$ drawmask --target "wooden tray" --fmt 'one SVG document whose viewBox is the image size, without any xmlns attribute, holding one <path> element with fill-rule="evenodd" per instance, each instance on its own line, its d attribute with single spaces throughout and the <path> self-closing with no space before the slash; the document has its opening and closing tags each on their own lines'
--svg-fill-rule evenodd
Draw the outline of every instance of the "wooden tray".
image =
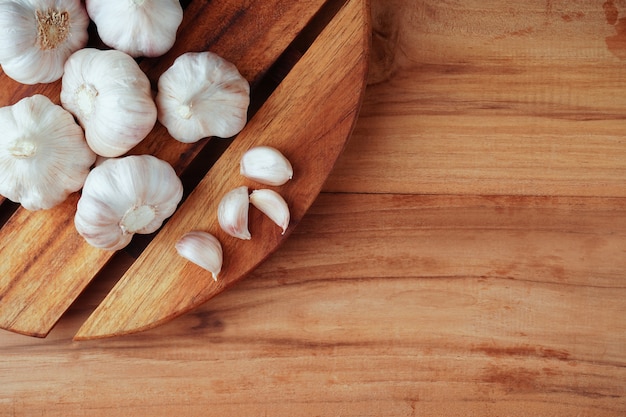
<svg viewBox="0 0 626 417">
<path fill-rule="evenodd" d="M 150 136 L 129 153 L 152 154 L 171 163 L 183 180 L 187 195 L 178 210 L 157 234 L 145 237 L 137 236 L 123 252 L 138 257 L 123 274 L 116 285 L 74 336 L 78 340 L 119 335 L 148 329 L 170 320 L 198 306 L 243 278 L 272 253 L 285 240 L 315 199 L 350 135 L 358 114 L 366 79 L 369 48 L 369 8 L 366 0 L 308 1 L 268 0 L 250 1 L 233 0 L 217 2 L 188 1 L 176 44 L 168 54 L 158 59 L 146 59 L 139 63 L 152 82 L 183 52 L 210 50 L 235 63 L 252 86 L 251 117 L 245 129 L 234 140 L 208 139 L 190 145 L 176 142 L 158 122 Z M 29 212 L 5 200 L 0 209 L 0 292 L 0 328 L 36 337 L 45 337 L 72 303 L 99 273 L 108 273 L 115 268 L 103 268 L 118 261 L 116 253 L 92 248 L 74 231 L 73 220 L 78 194 L 74 194 L 64 203 L 50 210 Z M 250 217 L 251 241 L 242 241 L 228 236 L 217 226 L 216 207 L 222 195 L 237 186 L 246 185 L 252 189 L 264 187 L 238 175 L 238 160 L 246 149 L 260 144 L 278 147 L 294 165 L 294 179 L 278 189 L 291 208 L 291 223 L 284 236 L 270 220 L 251 209 Z M 185 232 L 198 229 L 211 232 L 219 238 L 224 248 L 224 266 L 217 283 L 212 280 L 210 274 L 178 256 L 173 245 Z M 13 104 L 23 97 L 41 92 L 59 103 L 60 82 L 37 86 L 20 85 L 1 74 L 0 105 Z"/>
</svg>

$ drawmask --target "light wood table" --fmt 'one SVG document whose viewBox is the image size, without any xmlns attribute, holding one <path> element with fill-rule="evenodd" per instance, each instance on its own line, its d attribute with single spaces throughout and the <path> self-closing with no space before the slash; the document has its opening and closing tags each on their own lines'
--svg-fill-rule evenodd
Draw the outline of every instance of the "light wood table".
<svg viewBox="0 0 626 417">
<path fill-rule="evenodd" d="M 379 0 L 372 3 L 374 29 L 371 80 L 355 132 L 316 203 L 286 243 L 246 280 L 194 311 L 154 330 L 125 337 L 73 343 L 72 335 L 114 283 L 98 278 L 44 340 L 0 332 L 0 415 L 5 416 L 477 416 L 615 416 L 626 415 L 626 7 L 625 1 L 489 1 Z"/>
</svg>

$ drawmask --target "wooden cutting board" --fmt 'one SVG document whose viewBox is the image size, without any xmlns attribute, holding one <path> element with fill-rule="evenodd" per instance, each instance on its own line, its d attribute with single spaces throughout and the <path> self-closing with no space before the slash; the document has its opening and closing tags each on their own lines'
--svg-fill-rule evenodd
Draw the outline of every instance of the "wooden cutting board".
<svg viewBox="0 0 626 417">
<path fill-rule="evenodd" d="M 185 183 L 186 197 L 176 213 L 156 236 L 137 237 L 125 251 L 139 257 L 78 332 L 76 339 L 86 339 L 124 334 L 154 327 L 198 306 L 244 277 L 265 259 L 285 240 L 315 199 L 351 132 L 359 110 L 366 79 L 369 45 L 369 8 L 366 0 L 310 1 L 293 2 L 285 0 L 193 2 L 185 5 L 184 19 L 175 45 L 163 58 L 143 60 L 140 65 L 153 83 L 178 55 L 188 51 L 212 50 L 236 64 L 252 87 L 251 118 L 245 129 L 233 140 L 208 139 L 192 145 L 175 142 L 158 122 L 148 138 L 129 153 L 151 154 L 170 162 Z M 73 221 L 78 194 L 74 194 L 63 204 L 47 211 L 29 212 L 5 201 L 1 215 L 5 220 L 0 233 L 0 328 L 44 338 L 76 298 L 107 264 L 117 262 L 114 253 L 90 247 L 74 230 Z M 271 221 L 253 210 L 250 219 L 251 241 L 243 241 L 227 236 L 217 226 L 216 209 L 220 197 L 234 187 L 246 185 L 251 189 L 264 187 L 240 177 L 238 162 L 243 152 L 254 145 L 269 145 L 279 148 L 294 165 L 294 179 L 278 189 L 291 208 L 291 224 L 284 236 Z M 213 282 L 209 273 L 182 259 L 175 251 L 174 244 L 185 232 L 198 229 L 214 233 L 224 247 L 224 266 L 218 282 Z M 43 86 L 22 86 L 2 75 L 0 82 L 5 87 L 0 95 L 1 105 L 12 104 L 24 96 L 42 92 L 58 103 L 60 83 Z"/>
</svg>

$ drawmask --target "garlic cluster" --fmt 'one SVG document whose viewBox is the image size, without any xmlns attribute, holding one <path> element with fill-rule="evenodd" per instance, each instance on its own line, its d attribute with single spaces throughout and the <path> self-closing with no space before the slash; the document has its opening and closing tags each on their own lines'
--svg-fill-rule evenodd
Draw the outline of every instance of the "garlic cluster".
<svg viewBox="0 0 626 417">
<path fill-rule="evenodd" d="M 160 228 L 164 220 L 173 214 L 182 198 L 183 190 L 182 184 L 175 171 L 168 163 L 150 155 L 135 155 L 108 159 L 93 169 L 87 176 L 74 218 L 76 229 L 91 246 L 109 250 L 117 250 L 127 246 L 135 233 L 147 234 L 152 233 Z"/>
<path fill-rule="evenodd" d="M 178 28 L 182 22 L 183 10 L 178 0 L 88 0 L 86 3 L 88 14 L 94 22 L 99 36 L 106 45 L 126 53 L 133 57 L 156 57 L 164 54 L 173 46 Z"/>
<path fill-rule="evenodd" d="M 147 136 L 156 122 L 156 105 L 153 99 L 149 80 L 133 58 L 125 53 L 115 50 L 100 50 L 92 48 L 84 48 L 72 54 L 66 63 L 62 81 L 61 104 L 74 115 L 85 130 L 86 139 L 90 147 L 99 155 L 107 157 L 115 157 L 123 155 Z"/>
<path fill-rule="evenodd" d="M 184 143 L 191 143 L 207 137 L 215 136 L 225 138 L 233 136 L 242 130 L 247 120 L 247 112 L 250 100 L 250 90 L 249 83 L 239 72 L 235 65 L 216 54 L 208 51 L 197 53 L 188 52 L 178 57 L 170 68 L 165 71 L 158 80 L 158 92 L 156 98 L 158 113 L 158 120 L 165 126 L 172 137 Z"/>
<path fill-rule="evenodd" d="M 91 166 L 97 157 L 86 144 L 82 129 L 76 123 L 71 114 L 41 94 L 23 99 L 13 105 L 0 108 L 0 125 L 4 131 L 0 138 L 0 194 L 13 201 L 18 202 L 28 210 L 48 209 L 64 201 L 70 193 L 77 191 L 82 187 Z"/>
<path fill-rule="evenodd" d="M 71 54 L 87 45 L 89 18 L 81 0 L 2 0 L 0 4 L 0 64 L 7 75 L 15 80 L 24 84 L 46 83 L 58 80 L 62 76 L 65 62 Z"/>
<path fill-rule="evenodd" d="M 231 236 L 239 239 L 248 240 L 252 238 L 248 227 L 250 203 L 282 229 L 282 235 L 286 232 L 290 222 L 290 211 L 287 203 L 277 191 L 270 189 L 257 189 L 249 193 L 248 187 L 244 185 L 231 190 L 224 195 L 218 204 L 217 217 L 221 229 Z M 256 146 L 244 152 L 240 160 L 240 173 L 245 177 L 267 185 L 279 186 L 284 184 L 293 177 L 293 169 L 289 160 L 278 150 L 269 146 Z"/>
<path fill-rule="evenodd" d="M 223 250 L 220 242 L 215 236 L 207 232 L 199 231 L 195 230 L 187 233 L 175 244 L 176 251 L 183 257 L 208 271 L 212 273 L 212 277 L 216 282 L 221 271 L 223 260 Z"/>
<path fill-rule="evenodd" d="M 244 240 L 250 240 L 251 236 L 248 225 L 249 219 L 249 205 L 251 204 L 263 213 L 282 229 L 283 235 L 286 231 L 290 221 L 290 211 L 288 205 L 282 196 L 276 191 L 269 189 L 258 189 L 249 194 L 247 186 L 240 186 L 230 191 L 223 196 L 218 205 L 217 216 L 219 225 L 224 232 L 233 237 Z"/>
</svg>

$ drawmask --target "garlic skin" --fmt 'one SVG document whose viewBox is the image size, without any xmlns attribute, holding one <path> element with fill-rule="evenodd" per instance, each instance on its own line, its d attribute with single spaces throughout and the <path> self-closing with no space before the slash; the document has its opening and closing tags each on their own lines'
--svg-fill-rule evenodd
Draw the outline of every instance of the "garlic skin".
<svg viewBox="0 0 626 417">
<path fill-rule="evenodd" d="M 147 234 L 152 233 L 160 228 L 164 220 L 173 214 L 183 196 L 183 186 L 175 171 L 168 163 L 150 155 L 133 155 L 120 158 L 107 159 L 93 169 L 87 177 L 77 207 L 77 211 L 74 220 L 77 232 L 92 246 L 108 250 L 118 250 L 128 245 L 135 233 Z"/>
<path fill-rule="evenodd" d="M 175 245 L 177 252 L 184 258 L 210 272 L 214 281 L 218 281 L 218 276 L 221 271 L 223 260 L 223 250 L 221 244 L 217 238 L 208 232 L 198 231 L 192 231 L 185 234 Z"/>
<path fill-rule="evenodd" d="M 232 137 L 241 131 L 247 122 L 247 111 L 250 101 L 250 86 L 234 65 L 216 54 L 207 51 L 198 53 L 187 52 L 177 58 L 172 65 L 159 78 L 156 100 L 158 111 L 158 120 L 165 126 L 172 137 L 184 143 L 192 143 L 204 138 L 213 136 L 225 138 Z"/>
<path fill-rule="evenodd" d="M 149 80 L 133 58 L 123 52 L 115 50 L 100 50 L 92 48 L 84 48 L 71 55 L 65 66 L 60 97 L 62 105 L 75 116 L 85 131 L 87 143 L 98 155 L 106 157 L 115 157 L 123 155 L 145 138 L 156 123 L 156 105 L 153 99 Z"/>
<path fill-rule="evenodd" d="M 249 197 L 250 203 L 271 219 L 276 224 L 282 229 L 282 234 L 284 234 L 289 226 L 290 218 L 290 212 L 287 203 L 280 194 L 273 190 L 269 189 L 257 189 L 252 192 Z"/>
<path fill-rule="evenodd" d="M 86 144 L 82 130 L 74 120 L 71 114 L 42 95 L 35 95 L 23 99 L 13 105 L 0 108 L 0 124 L 4 133 L 0 136 L 0 194 L 13 201 L 18 202 L 25 208 L 29 210 L 49 209 L 64 201 L 68 196 L 82 187 L 96 156 Z"/>
<path fill-rule="evenodd" d="M 287 158 L 278 150 L 269 146 L 256 146 L 246 151 L 242 156 L 240 163 L 240 173 L 245 177 L 256 181 L 266 185 L 279 186 L 284 184 L 288 181 L 293 178 L 293 169 L 291 164 Z"/>
<path fill-rule="evenodd" d="M 0 4 L 0 64 L 5 73 L 11 78 L 23 84 L 49 83 L 58 80 L 63 74 L 65 62 L 71 54 L 87 45 L 89 18 L 86 11 L 80 0 L 2 0 Z"/>
<path fill-rule="evenodd" d="M 227 234 L 236 238 L 244 240 L 251 240 L 251 235 L 248 228 L 248 217 L 249 205 L 248 188 L 245 186 L 240 186 L 230 191 L 223 196 L 218 205 L 217 215 L 220 226 Z"/>
<path fill-rule="evenodd" d="M 99 37 L 107 45 L 117 50 L 123 51 L 133 57 L 157 57 L 166 53 L 175 43 L 177 30 L 183 20 L 183 10 L 178 0 L 86 0 L 87 13 L 95 23 Z"/>
</svg>

